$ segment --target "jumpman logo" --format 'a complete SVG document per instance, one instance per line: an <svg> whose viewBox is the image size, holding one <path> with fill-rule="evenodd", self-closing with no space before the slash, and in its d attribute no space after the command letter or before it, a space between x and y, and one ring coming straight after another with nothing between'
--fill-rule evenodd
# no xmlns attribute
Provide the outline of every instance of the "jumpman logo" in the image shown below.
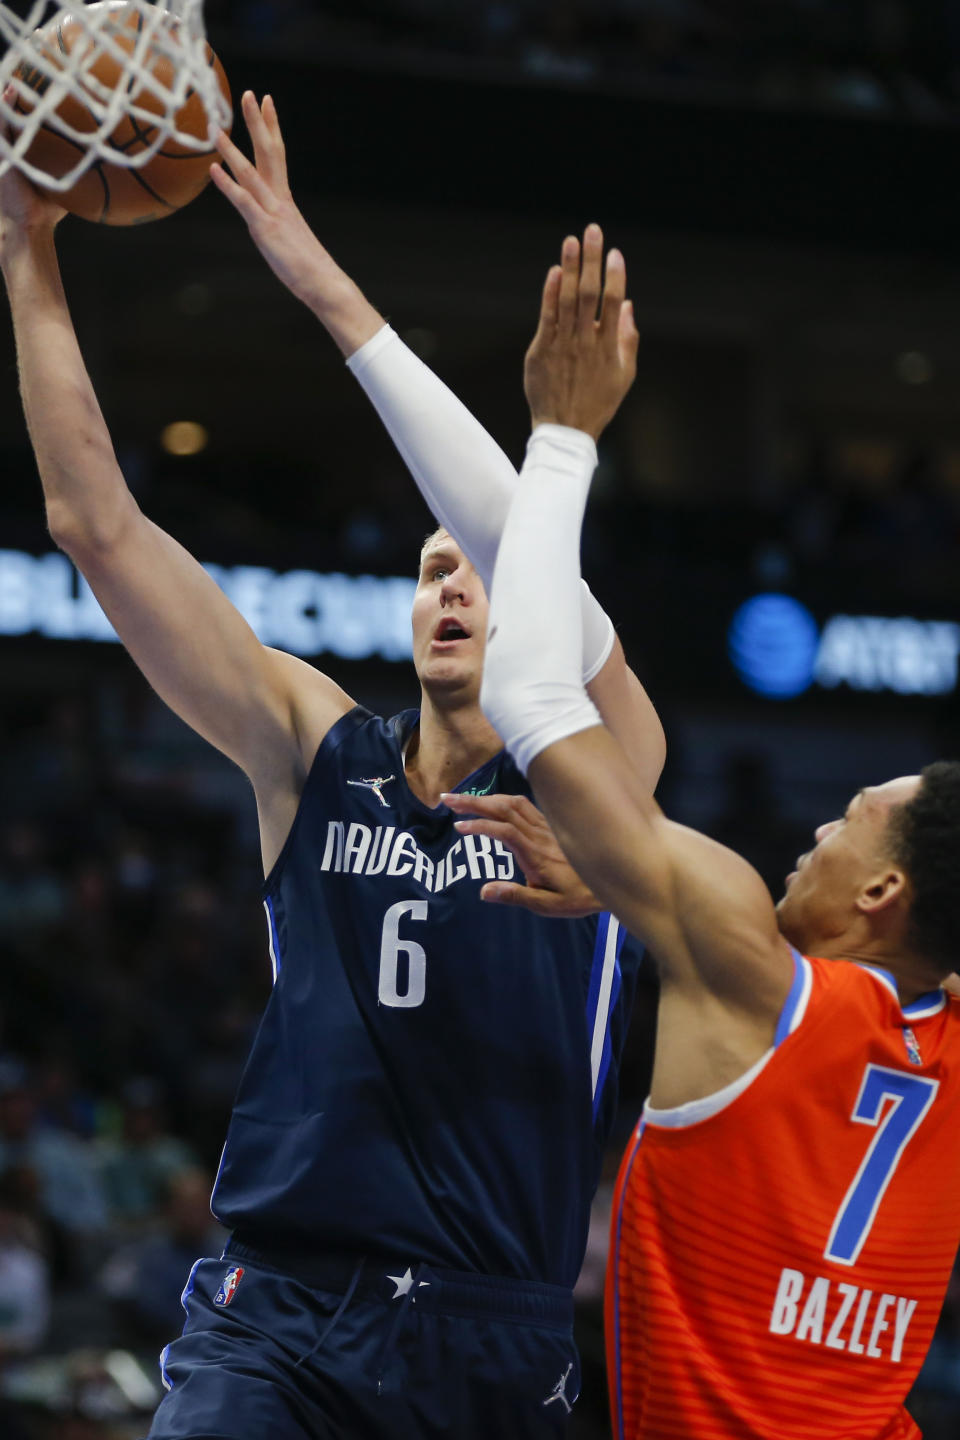
<svg viewBox="0 0 960 1440"><path fill-rule="evenodd" d="M546 1406L558 1400L564 1405L567 1414L572 1413L572 1405L567 1399L565 1392L567 1382L573 1369L573 1363L571 1362L561 1376L550 1394L542 1403Z"/></svg>
<svg viewBox="0 0 960 1440"><path fill-rule="evenodd" d="M348 785L367 788L371 789L383 807L390 808L389 802L384 798L381 787L395 780L395 776L386 777L372 778L363 778L356 780L346 780Z"/></svg>

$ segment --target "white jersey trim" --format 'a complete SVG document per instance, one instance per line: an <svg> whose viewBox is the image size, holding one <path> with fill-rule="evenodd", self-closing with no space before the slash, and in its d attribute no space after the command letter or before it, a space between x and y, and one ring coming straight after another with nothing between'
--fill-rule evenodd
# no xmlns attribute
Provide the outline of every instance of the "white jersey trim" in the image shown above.
<svg viewBox="0 0 960 1440"><path fill-rule="evenodd" d="M908 1023L917 1020L927 1018L943 1010L947 1002L946 992L942 988L919 997L908 1005L902 1005L896 981L892 974L883 968L859 962L854 962L890 993L900 1007L902 1016Z"/></svg>
<svg viewBox="0 0 960 1440"><path fill-rule="evenodd" d="M606 1038L610 1009L611 995L617 959L617 948L621 925L611 913L606 936L602 972L591 1046L591 1095L595 1098Z"/></svg>
<svg viewBox="0 0 960 1440"><path fill-rule="evenodd" d="M279 961L274 936L275 930L274 921L269 898L262 901L267 921L268 935L268 944L269 956L271 964L273 985L277 982L279 971Z"/></svg>

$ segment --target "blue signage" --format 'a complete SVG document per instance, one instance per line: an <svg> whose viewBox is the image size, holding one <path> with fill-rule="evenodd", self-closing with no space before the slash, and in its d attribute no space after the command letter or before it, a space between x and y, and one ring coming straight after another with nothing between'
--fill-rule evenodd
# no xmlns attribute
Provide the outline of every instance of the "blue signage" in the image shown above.
<svg viewBox="0 0 960 1440"><path fill-rule="evenodd" d="M840 614L827 618L821 631L808 608L791 596L766 592L747 599L735 612L728 633L728 653L735 668L747 687L771 699L789 699L806 691L813 684L828 690L843 686L855 691L878 692L887 691L904 695L940 696L955 692L960 676L960 623L955 621Z"/></svg>
<svg viewBox="0 0 960 1440"><path fill-rule="evenodd" d="M813 681L820 639L818 626L811 612L794 598L779 593L763 593L750 598L740 606L733 617L728 636L728 651L734 666L745 683L756 692L769 698L782 699L792 698L807 690Z"/></svg>

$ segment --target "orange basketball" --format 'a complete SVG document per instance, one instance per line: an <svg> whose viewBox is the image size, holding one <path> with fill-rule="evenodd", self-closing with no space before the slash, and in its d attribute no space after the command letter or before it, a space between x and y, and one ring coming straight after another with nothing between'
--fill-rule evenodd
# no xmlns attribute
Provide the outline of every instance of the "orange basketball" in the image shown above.
<svg viewBox="0 0 960 1440"><path fill-rule="evenodd" d="M193 151L169 137L153 158L138 170L98 158L69 191L51 191L58 203L75 215L100 223L119 226L145 223L171 214L199 195L209 181L209 168L215 150ZM59 179L78 163L83 145L59 133L49 121L44 121L27 151L27 160ZM69 15L34 34L34 44L56 65L58 55L69 54L75 44L89 43L84 27ZM101 0L86 11L117 11L117 19L109 22L111 39L127 53L132 53L144 18L124 0ZM158 128L128 114L109 136L109 147L131 156L151 146ZM202 139L207 135L206 113L200 96L193 90L176 115L176 129ZM95 133L98 123L94 112L73 94L60 102L55 113L78 132ZM88 72L110 91L124 79L122 65L109 54L100 54ZM169 56L148 48L143 61L161 87L171 86L174 68ZM163 118L163 100L147 86L135 87L128 92L133 105ZM50 83L47 74L24 61L16 72L17 78L41 95ZM230 89L222 66L208 44L207 57L224 97L230 102ZM30 102L19 96L15 108L29 114Z"/></svg>

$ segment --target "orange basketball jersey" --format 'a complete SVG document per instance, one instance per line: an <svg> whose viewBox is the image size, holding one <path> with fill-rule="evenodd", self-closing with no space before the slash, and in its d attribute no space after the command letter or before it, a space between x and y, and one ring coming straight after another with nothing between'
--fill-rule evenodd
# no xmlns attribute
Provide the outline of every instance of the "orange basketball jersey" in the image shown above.
<svg viewBox="0 0 960 1440"><path fill-rule="evenodd" d="M960 1003L939 990L902 1009L892 977L886 971L795 955L795 977L771 1051L743 1078L712 1097L664 1112L647 1107L622 1162L614 1205L606 1300L608 1360L615 1440L907 1440L920 1434L902 1405L929 1347L960 1239Z"/></svg>

